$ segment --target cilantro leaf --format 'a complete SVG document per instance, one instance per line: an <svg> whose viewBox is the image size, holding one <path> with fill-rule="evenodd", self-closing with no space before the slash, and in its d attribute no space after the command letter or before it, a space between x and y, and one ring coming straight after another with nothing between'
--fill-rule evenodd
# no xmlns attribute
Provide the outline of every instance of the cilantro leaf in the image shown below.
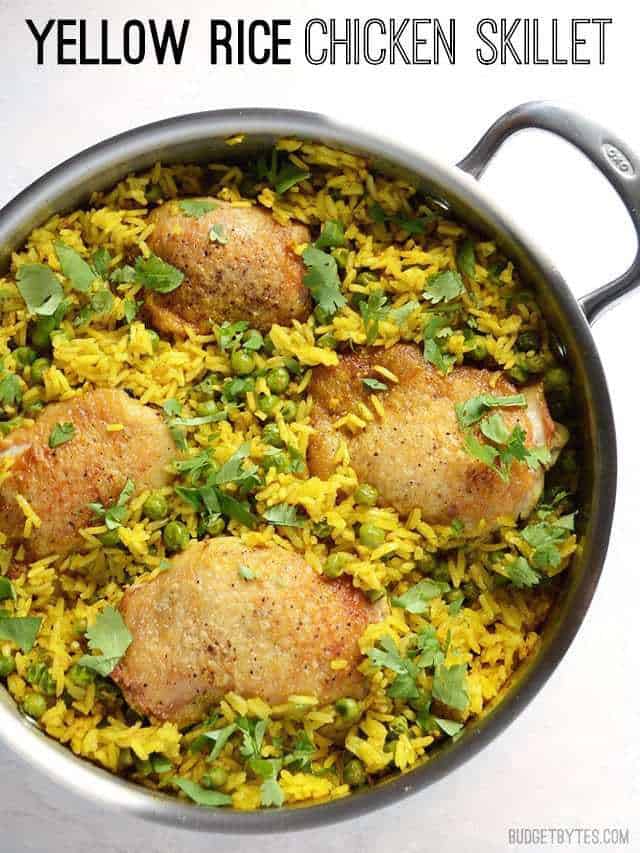
<svg viewBox="0 0 640 853"><path fill-rule="evenodd" d="M0 575L0 600L5 600L10 598L15 601L16 599L16 593L13 585L10 580L6 577Z"/></svg>
<svg viewBox="0 0 640 853"><path fill-rule="evenodd" d="M256 172L258 180L265 179L275 190L278 195L282 194L298 183L310 177L310 172L299 168L294 164L289 161L282 166L280 166L276 149L272 150L269 166L267 163L266 158L262 157L258 160L257 165Z"/></svg>
<svg viewBox="0 0 640 853"><path fill-rule="evenodd" d="M89 322L94 315L101 315L110 313L113 307L113 296L111 291L105 287L98 290L90 296L89 303L82 308L78 313L73 322L74 326L82 326Z"/></svg>
<svg viewBox="0 0 640 853"><path fill-rule="evenodd" d="M381 648L372 648L367 651L367 655L374 666L379 667L385 667L396 673L396 677L387 690L388 695L392 698L414 699L418 697L419 693L415 680L418 673L418 669L415 663L401 655L391 636L385 635L378 641Z"/></svg>
<svg viewBox="0 0 640 853"><path fill-rule="evenodd" d="M495 396L488 394L483 394L466 400L463 404L456 405L456 412L459 424L464 428L470 426L478 421L490 408L523 407L527 407L527 402L524 394L519 394L504 396Z"/></svg>
<svg viewBox="0 0 640 853"><path fill-rule="evenodd" d="M336 260L330 255L313 246L309 246L304 251L302 257L307 270L303 282L310 292L317 305L331 317L340 308L346 304L346 300L340 289L340 280L338 274Z"/></svg>
<svg viewBox="0 0 640 853"><path fill-rule="evenodd" d="M509 578L514 585L519 588L529 588L537 585L540 581L540 576L532 569L525 557L519 556L515 560L504 563L504 568Z"/></svg>
<svg viewBox="0 0 640 853"><path fill-rule="evenodd" d="M48 442L50 448L53 449L73 439L76 433L75 427L71 422L56 423L50 434Z"/></svg>
<svg viewBox="0 0 640 853"><path fill-rule="evenodd" d="M209 240L212 242L216 242L222 245L226 245L228 243L229 239L227 235L226 230L222 224L218 223L211 224L209 231Z"/></svg>
<svg viewBox="0 0 640 853"><path fill-rule="evenodd" d="M454 299L464 292L465 288L459 273L452 271L445 271L431 277L423 294L425 298L432 303L436 304L442 301L448 302Z"/></svg>
<svg viewBox="0 0 640 853"><path fill-rule="evenodd" d="M179 416L182 410L182 404L175 398L170 398L165 401L162 407L165 414L171 417Z"/></svg>
<svg viewBox="0 0 640 853"><path fill-rule="evenodd" d="M98 277L106 280L108 272L109 265L111 261L111 257L109 252L106 248L102 247L97 250L93 253L91 261L91 265L97 274Z"/></svg>
<svg viewBox="0 0 640 853"><path fill-rule="evenodd" d="M464 274L470 278L474 278L476 262L473 242L467 238L462 244L457 254L456 262L458 267Z"/></svg>
<svg viewBox="0 0 640 853"><path fill-rule="evenodd" d="M295 506L282 503L269 508L263 513L263 517L267 522L276 526L300 527L304 526L305 520L299 517Z"/></svg>
<svg viewBox="0 0 640 853"><path fill-rule="evenodd" d="M455 361L455 356L443 353L441 345L436 339L439 338L446 338L451 332L447 319L443 315L436 314L427 318L423 326L423 356L426 362L431 363L443 374L449 373Z"/></svg>
<svg viewBox="0 0 640 853"><path fill-rule="evenodd" d="M500 471L494 463L500 452L493 446L480 442L476 436L469 432L464 434L464 443L465 449L469 455L488 466L497 473L500 474Z"/></svg>
<svg viewBox="0 0 640 853"><path fill-rule="evenodd" d="M435 629L431 625L427 625L418 634L416 638L416 650L418 653L414 660L417 667L422 668L428 668L433 667L444 662L444 655L440 646Z"/></svg>
<svg viewBox="0 0 640 853"><path fill-rule="evenodd" d="M171 292L182 284L185 274L180 270L167 263L152 253L148 258L138 257L134 267L135 279L147 289L163 294Z"/></svg>
<svg viewBox="0 0 640 853"><path fill-rule="evenodd" d="M97 617L92 627L87 630L86 635L89 647L93 651L101 651L100 655L85 655L81 657L79 664L95 671L105 677L110 674L123 656L130 645L133 639L119 612L109 604Z"/></svg>
<svg viewBox="0 0 640 853"><path fill-rule="evenodd" d="M534 567L543 569L554 568L560 564L561 560L560 552L557 547L557 543L566 538L568 531L564 526L547 522L542 522L535 524L529 525L521 531L521 536L533 549L531 560Z"/></svg>
<svg viewBox="0 0 640 853"><path fill-rule="evenodd" d="M64 291L53 271L47 266L40 264L25 264L19 268L16 278L16 285L27 306L29 312L41 316L52 316L63 301Z"/></svg>
<svg viewBox="0 0 640 853"><path fill-rule="evenodd" d="M232 483L246 483L250 481L249 485L253 485L259 482L257 475L258 470L257 466L251 464L245 467L242 462L248 457L250 450L250 442L244 442L221 467L213 479L214 485L222 485Z"/></svg>
<svg viewBox="0 0 640 853"><path fill-rule="evenodd" d="M366 378L362 380L363 386L368 390L373 392L380 391L384 391L388 390L388 386L383 382L374 378Z"/></svg>
<svg viewBox="0 0 640 853"><path fill-rule="evenodd" d="M461 664L448 667L443 664L438 664L435 668L432 689L433 697L447 706L461 711L465 710L468 704L468 696L466 684L467 672L467 665Z"/></svg>
<svg viewBox="0 0 640 853"><path fill-rule="evenodd" d="M400 327L404 325L410 316L420 307L418 302L414 300L410 300L402 305L389 311L388 318L391 321L396 325Z"/></svg>
<svg viewBox="0 0 640 853"><path fill-rule="evenodd" d="M126 505L135 490L135 483L131 480L127 480L117 500L116 504L106 509L100 502L93 502L88 505L96 515L103 519L105 524L109 530L113 530L121 526L127 515Z"/></svg>
<svg viewBox="0 0 640 853"><path fill-rule="evenodd" d="M283 761L285 766L294 765L299 770L303 770L309 767L312 756L316 753L316 748L310 739L306 731L302 731L297 737L292 751L286 755Z"/></svg>
<svg viewBox="0 0 640 853"><path fill-rule="evenodd" d="M280 786L275 778L269 778L262 783L261 788L261 805L264 807L271 807L269 806L281 807L284 802L284 794Z"/></svg>
<svg viewBox="0 0 640 853"><path fill-rule="evenodd" d="M255 527L257 523L257 518L252 513L246 503L241 502L222 492L218 494L221 512L227 517L238 521L251 529Z"/></svg>
<svg viewBox="0 0 640 853"><path fill-rule="evenodd" d="M23 652L28 652L32 649L43 619L39 617L12 617L4 615L0 615L0 639L10 641L18 645Z"/></svg>
<svg viewBox="0 0 640 853"><path fill-rule="evenodd" d="M170 780L177 786L192 800L197 804L201 806L216 807L230 805L232 801L231 796L215 790L209 790L204 788L200 785L188 779L178 777L174 777Z"/></svg>
<svg viewBox="0 0 640 853"><path fill-rule="evenodd" d="M366 338L366 342L370 344L374 342L378 335L379 329L379 323L386 318L389 310L387 306L387 298L382 291L377 290L369 294L366 301L362 301L359 306L359 310L364 322Z"/></svg>
<svg viewBox="0 0 640 853"><path fill-rule="evenodd" d="M434 717L435 721L443 732L451 737L452 737L459 733L465 725L457 721Z"/></svg>
<svg viewBox="0 0 640 853"><path fill-rule="evenodd" d="M114 270L110 276L110 281L117 284L130 283L136 279L136 271L131 265L125 265Z"/></svg>
<svg viewBox="0 0 640 853"><path fill-rule="evenodd" d="M243 333L248 329L249 325L247 321L238 321L231 323L225 320L218 330L218 345L223 351L228 349L235 343L239 341Z"/></svg>
<svg viewBox="0 0 640 853"><path fill-rule="evenodd" d="M131 324L135 318L139 309L143 302L138 302L131 298L126 298L123 304L124 316L127 323Z"/></svg>
<svg viewBox="0 0 640 853"><path fill-rule="evenodd" d="M428 602L448 591L450 587L448 583L425 578L407 590L402 596L396 597L392 597L391 602L394 606L400 607L411 613L418 614L424 613L428 608Z"/></svg>
<svg viewBox="0 0 640 853"><path fill-rule="evenodd" d="M315 243L316 249L335 248L343 247L345 244L344 229L342 223L336 220L329 220L323 224L321 233Z"/></svg>
<svg viewBox="0 0 640 853"><path fill-rule="evenodd" d="M250 581L256 579L256 576L253 570L248 566L243 564L239 567L238 572L239 576L246 581Z"/></svg>
<svg viewBox="0 0 640 853"><path fill-rule="evenodd" d="M503 445L508 443L511 435L502 417L499 413L494 413L480 420L480 429L482 434L490 440Z"/></svg>
<svg viewBox="0 0 640 853"><path fill-rule="evenodd" d="M233 723L221 729L214 730L204 733L205 738L214 742L214 745L208 759L212 761L218 758L222 751L222 750L229 739L237 729L237 725Z"/></svg>
<svg viewBox="0 0 640 853"><path fill-rule="evenodd" d="M69 280L73 288L81 292L87 292L92 284L98 277L97 273L84 259L80 254L70 247L60 241L55 241L54 246L55 252L63 273L65 277Z"/></svg>
<svg viewBox="0 0 640 853"><path fill-rule="evenodd" d="M4 406L15 406L22 398L22 387L18 376L12 373L8 373L0 378L0 403Z"/></svg>
<svg viewBox="0 0 640 853"><path fill-rule="evenodd" d="M188 217L197 219L214 210L218 209L219 205L207 199L184 199L179 202L179 206L182 212Z"/></svg>

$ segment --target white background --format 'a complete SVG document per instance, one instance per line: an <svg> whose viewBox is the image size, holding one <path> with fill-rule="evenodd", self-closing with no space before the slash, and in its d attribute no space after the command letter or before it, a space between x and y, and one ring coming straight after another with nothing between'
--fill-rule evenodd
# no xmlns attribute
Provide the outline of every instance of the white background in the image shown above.
<svg viewBox="0 0 640 853"><path fill-rule="evenodd" d="M284 2L166 2L70 0L63 2L0 0L0 203L4 203L44 171L84 147L130 127L167 116L204 109L256 105L312 109L386 135L452 163L459 159L497 115L521 101L553 97L606 124L640 152L640 114L636 103L639 8L632 3L583 0L472 3L448 2ZM603 578L579 636L551 681L523 714L491 747L439 784L401 804L357 821L295 835L266 838L211 838L152 825L106 812L56 786L0 745L0 851L109 851L263 851L389 851L508 851L508 827L630 827L631 842L627 849L640 850L640 763L638 666L640 574L637 556L640 443L637 436L640 298L635 296L600 320L594 332L610 383L618 429L620 479L614 530ZM483 180L492 193L551 254L578 296L622 272L634 254L633 234L620 205L602 179L573 149L540 133L530 132L509 143ZM310 16L345 16L426 16L458 19L458 59L455 67L310 67L301 54L303 22ZM152 62L133 68L55 67L52 58L43 69L35 65L35 46L23 19L57 17L110 18L116 40L123 18L191 17L190 41L182 66L158 68ZM474 62L473 25L478 16L514 15L539 15L545 35L555 14L565 35L568 17L610 16L606 66L563 68L483 68ZM293 17L297 49L293 67L210 68L206 42L209 17Z"/></svg>

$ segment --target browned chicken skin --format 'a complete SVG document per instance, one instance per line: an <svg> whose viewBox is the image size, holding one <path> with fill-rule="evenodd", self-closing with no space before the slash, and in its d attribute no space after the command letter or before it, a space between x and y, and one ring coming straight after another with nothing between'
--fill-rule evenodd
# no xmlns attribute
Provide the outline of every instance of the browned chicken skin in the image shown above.
<svg viewBox="0 0 640 853"><path fill-rule="evenodd" d="M171 567L152 581L127 590L119 609L134 640L112 675L133 707L156 719L172 721L182 726L196 721L229 690L248 698L259 696L271 704L285 703L291 695L312 695L324 704L345 695L359 697L365 694L365 680L356 668L361 661L358 640L368 624L386 616L386 604L373 604L346 579L330 581L317 574L302 557L278 546L250 548L236 538L224 537L192 544L172 561ZM345 669L333 670L329 664L334 658L346 661ZM255 576L247 581L239 572L242 566L245 574Z"/></svg>
<svg viewBox="0 0 640 853"><path fill-rule="evenodd" d="M305 321L311 312L311 297L303 282L304 268L301 260L293 251L294 245L310 241L309 230L302 224L280 225L270 213L258 207L239 207L214 199L207 199L217 207L199 218L190 217L180 210L179 202L168 202L154 211L150 218L155 226L148 243L153 252L185 274L183 284L167 295L147 292L146 307L152 323L161 332L184 336L189 328L203 334L210 331L212 322L246 320L253 327L267 332L273 324L289 325L295 319ZM210 230L215 224L226 242L210 239Z"/></svg>
<svg viewBox="0 0 640 853"><path fill-rule="evenodd" d="M83 542L77 531L97 520L88 503L101 502L105 507L115 503L128 478L135 482L136 492L165 485L169 478L165 468L176 453L168 429L159 415L120 390L98 389L76 396L67 401L48 405L32 427L19 428L0 444L0 454L16 456L9 476L0 486L0 529L14 539L21 538L25 520L15 495L22 495L41 519L41 524L24 543L27 557L37 558L54 553L63 554ZM49 448L49 438L54 427L63 423L72 423L77 431L71 440L53 449ZM125 429L111 432L106 428L111 424L121 424Z"/></svg>
<svg viewBox="0 0 640 853"><path fill-rule="evenodd" d="M543 470L532 471L523 463L514 463L507 483L483 463L466 453L454 406L480 394L509 395L519 392L502 375L474 367L458 367L445 376L424 360L419 350L411 345L398 344L387 350L364 350L360 353L341 357L337 367L315 367L310 389L314 402L312 420L315 431L310 440L308 462L311 473L325 478L334 470L336 453L341 438L345 440L353 467L362 482L368 482L379 490L382 502L405 514L416 508L422 509L422 519L430 523L448 524L457 519L473 530L483 518L489 527L494 527L499 516L523 516L529 513L541 494L544 477ZM507 408L499 410L510 431L518 423L526 431L526 446L548 445L551 449L561 438L550 416L540 386L526 388L527 408ZM364 378L375 376L374 365L380 365L395 374L400 381L382 394L385 413L383 420L377 419L356 435L334 429L334 420L354 409L358 401L367 402L368 395L362 384Z"/></svg>

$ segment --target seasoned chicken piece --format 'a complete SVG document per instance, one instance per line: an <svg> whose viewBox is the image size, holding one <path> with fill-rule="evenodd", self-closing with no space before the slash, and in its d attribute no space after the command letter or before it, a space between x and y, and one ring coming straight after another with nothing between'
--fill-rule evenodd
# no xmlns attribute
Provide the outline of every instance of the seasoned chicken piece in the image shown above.
<svg viewBox="0 0 640 853"><path fill-rule="evenodd" d="M200 720L208 708L230 690L246 698L259 697L272 704L284 703L291 695L311 695L324 704L345 695L359 697L365 694L364 678L356 668L362 660L357 641L369 623L385 618L387 604L373 604L346 579L328 580L316 573L302 557L278 546L248 548L238 538L226 537L194 543L172 560L171 568L151 581L128 589L119 609L134 640L112 675L131 705L155 719L172 721L181 726ZM344 669L334 670L330 664L336 658L346 662Z"/></svg>
<svg viewBox="0 0 640 853"><path fill-rule="evenodd" d="M152 323L161 332L184 336L189 328L201 333L210 332L211 322L244 320L257 329L268 331L273 324L289 325L293 319L306 321L312 309L310 293L303 283L304 268L302 261L294 252L294 245L310 241L309 229L300 224L280 225L268 211L255 207L239 208L218 200L206 199L217 207L197 218L187 216L176 201L166 203L154 211L150 218L155 227L147 242L153 252L186 274L182 284L171 293L164 295L148 291L146 307Z"/></svg>
<svg viewBox="0 0 640 853"><path fill-rule="evenodd" d="M352 465L361 481L369 483L379 490L382 502L405 514L416 508L421 509L423 521L446 525L457 519L462 522L469 534L484 519L488 528L496 527L498 516L525 516L532 510L543 489L544 474L542 470L532 471L523 463L514 461L508 482L504 482L486 465L470 456L464 446L464 436L456 417L455 406L481 394L502 396L519 393L502 375L474 367L458 367L445 376L424 360L419 350L411 345L398 344L388 350L376 349L342 357L337 367L315 367L310 389L314 402L312 421L315 431L310 440L308 462L311 473L326 478L334 469L337 449L341 440L346 442ZM526 390L528 407L498 409L510 432L517 423L526 431L526 446L546 445L551 449L567 440L551 419L540 385ZM377 417L355 435L334 427L334 421L370 398L361 381L368 377L382 378L372 370L376 364L391 371L399 380L396 384L388 381L389 390L381 394L385 415Z"/></svg>
<svg viewBox="0 0 640 853"><path fill-rule="evenodd" d="M83 542L78 531L96 519L88 504L99 501L106 507L115 503L128 478L135 483L135 492L166 485L169 478L165 468L175 455L175 449L168 429L159 415L150 408L130 398L124 391L101 389L81 394L66 401L47 405L32 427L18 429L0 443L0 455L16 456L8 477L0 485L0 529L12 539L20 539L26 520L16 499L19 495L27 500L41 520L41 526L34 529L24 544L28 558L39 558L52 553L63 554ZM53 449L49 447L50 436L56 424L73 424L76 432L71 439ZM107 427L114 424L122 425L123 429L111 432Z"/></svg>

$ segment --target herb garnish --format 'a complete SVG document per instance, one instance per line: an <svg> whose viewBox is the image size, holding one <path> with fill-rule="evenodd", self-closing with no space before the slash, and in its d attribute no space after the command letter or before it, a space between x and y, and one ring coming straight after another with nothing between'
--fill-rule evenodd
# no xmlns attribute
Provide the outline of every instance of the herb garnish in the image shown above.
<svg viewBox="0 0 640 853"><path fill-rule="evenodd" d="M60 241L54 241L54 247L63 275L68 279L75 290L86 293L95 280L100 277L98 273L80 254L70 247Z"/></svg>
<svg viewBox="0 0 640 853"><path fill-rule="evenodd" d="M23 652L28 652L32 649L43 619L39 617L12 617L0 612L0 639L10 641L18 645Z"/></svg>
<svg viewBox="0 0 640 853"><path fill-rule="evenodd" d="M134 271L134 279L148 289L162 294L166 294L171 292L181 285L184 279L184 273L152 253L147 259L141 256L136 260Z"/></svg>
<svg viewBox="0 0 640 853"><path fill-rule="evenodd" d="M55 274L48 266L41 264L25 264L19 268L16 277L16 285L27 306L29 312L41 316L52 316L62 302L64 293L63 289Z"/></svg>
<svg viewBox="0 0 640 853"><path fill-rule="evenodd" d="M135 485L133 481L128 478L115 504L109 508L105 508L101 502L93 502L88 505L97 516L103 519L106 526L109 530L113 530L121 526L126 519L127 515L126 505L132 496L135 489Z"/></svg>
<svg viewBox="0 0 640 853"><path fill-rule="evenodd" d="M80 658L79 664L95 671L105 677L111 673L125 653L133 639L119 612L109 604L97 617L92 627L88 629L85 635L88 641L89 648L94 651L101 651L100 655L85 655Z"/></svg>
<svg viewBox="0 0 640 853"><path fill-rule="evenodd" d="M465 291L464 284L458 272L448 270L430 277L423 295L425 299L435 304L442 301L448 302L456 298Z"/></svg>
<svg viewBox="0 0 640 853"><path fill-rule="evenodd" d="M303 282L310 292L315 302L327 315L332 316L340 308L346 304L346 300L340 289L340 280L338 274L336 261L333 256L312 245L307 247L302 254L303 261L307 269Z"/></svg>
<svg viewBox="0 0 640 853"><path fill-rule="evenodd" d="M179 206L182 212L188 217L197 219L214 210L218 209L219 205L211 201L204 199L184 199L179 202Z"/></svg>
<svg viewBox="0 0 640 853"><path fill-rule="evenodd" d="M71 422L56 423L50 434L48 442L49 447L53 449L73 439L76 433L75 427Z"/></svg>

